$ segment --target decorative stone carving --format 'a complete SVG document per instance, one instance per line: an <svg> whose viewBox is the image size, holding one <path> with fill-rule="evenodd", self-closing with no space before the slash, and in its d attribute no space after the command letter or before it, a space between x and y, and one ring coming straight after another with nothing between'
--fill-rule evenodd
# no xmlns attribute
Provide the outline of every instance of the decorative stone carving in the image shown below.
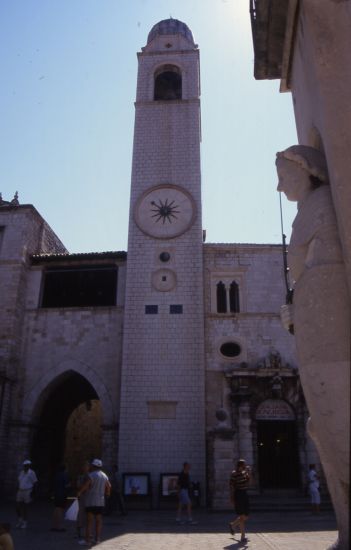
<svg viewBox="0 0 351 550"><path fill-rule="evenodd" d="M265 357L260 359L254 366L259 369L264 369L273 370L277 372L287 368L291 370L291 365L284 360L281 355L279 351L272 349L269 354ZM289 318L289 322L291 322L290 317ZM290 313L287 314L290 315Z"/></svg>
<svg viewBox="0 0 351 550"><path fill-rule="evenodd" d="M175 288L177 281L176 273L172 270L163 268L157 270L152 273L151 278L153 288L161 292L165 292L173 290Z"/></svg>
<svg viewBox="0 0 351 550"><path fill-rule="evenodd" d="M11 201L7 201L3 200L2 195L1 191L0 193L0 206L19 206L18 196L18 192L16 190L14 197Z"/></svg>
<svg viewBox="0 0 351 550"><path fill-rule="evenodd" d="M10 204L8 201L3 200L2 195L2 193L0 193L0 206L6 206Z"/></svg>
<svg viewBox="0 0 351 550"><path fill-rule="evenodd" d="M16 190L14 197L11 202L11 205L18 206L19 204L18 197L18 193Z"/></svg>
<svg viewBox="0 0 351 550"><path fill-rule="evenodd" d="M279 369L282 367L282 361L280 353L278 351L272 350L270 354L269 355L269 366L270 368Z"/></svg>
<svg viewBox="0 0 351 550"><path fill-rule="evenodd" d="M256 410L256 420L280 420L295 420L295 414L292 408L289 403L283 400L279 399L266 399L260 403Z"/></svg>
<svg viewBox="0 0 351 550"><path fill-rule="evenodd" d="M279 178L278 191L283 191L289 200L297 202L298 212L294 221L288 253L288 262L294 293L292 306L283 306L283 322L286 327L293 322L295 333L301 380L311 418L309 422L309 431L317 446L327 479L337 518L339 530L339 548L348 548L349 482L350 417L350 321L349 298L346 282L346 277L336 219L328 179L328 175L325 157L321 152L311 147L298 145L277 154L276 166Z"/></svg>
<svg viewBox="0 0 351 550"><path fill-rule="evenodd" d="M224 422L227 420L228 416L227 412L222 408L218 409L217 408L215 415L218 421L220 422Z"/></svg>
<svg viewBox="0 0 351 550"><path fill-rule="evenodd" d="M273 376L271 383L271 390L273 397L277 398L281 398L282 394L283 384L283 378L277 374L278 375Z"/></svg>
<svg viewBox="0 0 351 550"><path fill-rule="evenodd" d="M222 432L223 430L228 433L228 429L232 434L232 431L229 420L229 416L226 410L222 407L216 409L215 414L215 415L217 422L214 428L216 432Z"/></svg>

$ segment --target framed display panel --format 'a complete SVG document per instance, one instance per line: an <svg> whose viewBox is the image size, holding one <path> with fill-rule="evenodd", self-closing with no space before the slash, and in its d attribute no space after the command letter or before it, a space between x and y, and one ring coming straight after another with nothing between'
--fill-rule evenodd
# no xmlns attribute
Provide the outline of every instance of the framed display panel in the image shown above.
<svg viewBox="0 0 351 550"><path fill-rule="evenodd" d="M178 481L179 473L160 473L160 492L162 498L172 498L177 497L178 493Z"/></svg>
<svg viewBox="0 0 351 550"><path fill-rule="evenodd" d="M123 493L125 497L131 497L129 498L138 497L146 497L150 496L150 473L135 473L123 473Z"/></svg>

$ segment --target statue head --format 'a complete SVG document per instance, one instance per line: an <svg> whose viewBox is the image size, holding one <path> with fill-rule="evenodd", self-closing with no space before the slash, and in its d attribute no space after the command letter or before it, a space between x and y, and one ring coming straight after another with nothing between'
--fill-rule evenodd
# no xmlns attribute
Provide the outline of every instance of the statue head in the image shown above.
<svg viewBox="0 0 351 550"><path fill-rule="evenodd" d="M277 153L276 165L279 178L278 191L283 191L289 200L300 202L306 195L314 189L329 182L326 160L324 154L320 151L312 147L303 145L296 145L290 147L283 151Z"/></svg>

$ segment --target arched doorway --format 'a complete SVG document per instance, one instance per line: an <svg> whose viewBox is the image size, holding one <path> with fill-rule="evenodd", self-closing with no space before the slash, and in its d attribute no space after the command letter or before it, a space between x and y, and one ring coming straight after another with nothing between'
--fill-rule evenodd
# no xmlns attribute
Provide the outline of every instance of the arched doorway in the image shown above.
<svg viewBox="0 0 351 550"><path fill-rule="evenodd" d="M268 399L260 404L256 412L258 466L260 485L261 489L280 489L297 488L299 484L299 467L298 450L297 429L294 411L287 402L277 399Z"/></svg>
<svg viewBox="0 0 351 550"><path fill-rule="evenodd" d="M81 375L73 371L67 371L55 379L44 391L38 405L37 423L32 445L32 457L37 470L40 481L41 492L46 493L50 490L54 473L61 463L65 463L71 477L75 478L83 461L96 456L101 456L101 409L98 395L90 383Z"/></svg>

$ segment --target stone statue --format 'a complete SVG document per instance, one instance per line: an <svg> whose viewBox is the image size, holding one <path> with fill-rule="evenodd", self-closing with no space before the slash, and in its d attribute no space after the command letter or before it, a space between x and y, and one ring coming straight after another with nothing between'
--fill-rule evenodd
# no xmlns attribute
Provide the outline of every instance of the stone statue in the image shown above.
<svg viewBox="0 0 351 550"><path fill-rule="evenodd" d="M16 192L13 199L10 202L8 201L3 200L1 191L0 194L0 206L19 206L18 194L17 190Z"/></svg>
<svg viewBox="0 0 351 550"><path fill-rule="evenodd" d="M300 376L310 415L308 426L309 432L317 446L326 476L339 527L339 540L335 548L349 548L349 462L350 440L350 302L336 219L329 184L327 167L324 155L318 150L308 146L297 145L277 154L276 165L279 179L278 190L284 192L288 200L297 202L298 212L292 226L292 233L288 251L288 263L293 291L293 305L282 306L282 318L284 326L294 325Z"/></svg>
<svg viewBox="0 0 351 550"><path fill-rule="evenodd" d="M13 199L12 199L10 204L14 206L18 206L19 205L18 196L18 191L16 191Z"/></svg>

